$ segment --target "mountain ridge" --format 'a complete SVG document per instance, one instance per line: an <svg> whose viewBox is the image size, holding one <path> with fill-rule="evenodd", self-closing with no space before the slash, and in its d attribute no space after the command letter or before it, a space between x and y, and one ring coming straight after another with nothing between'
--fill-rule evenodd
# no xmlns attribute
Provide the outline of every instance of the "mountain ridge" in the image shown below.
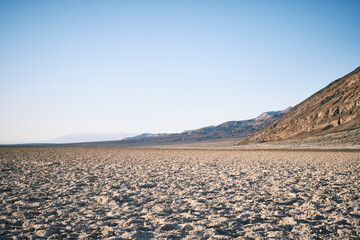
<svg viewBox="0 0 360 240"><path fill-rule="evenodd" d="M196 142L206 141L221 140L235 139L239 140L248 136L271 122L284 115L291 107L281 111L272 111L263 113L256 118L239 121L230 121L214 126L209 126L197 129L183 131L182 133L156 134L151 134L147 133L128 138L118 141L112 141L88 143L80 143L74 145L106 145L129 146L157 145Z"/></svg>
<svg viewBox="0 0 360 240"><path fill-rule="evenodd" d="M242 145L266 142L274 142L322 135L360 128L360 66L353 71L338 79L332 82L295 106L282 117L273 122L259 131L251 135L238 144Z"/></svg>

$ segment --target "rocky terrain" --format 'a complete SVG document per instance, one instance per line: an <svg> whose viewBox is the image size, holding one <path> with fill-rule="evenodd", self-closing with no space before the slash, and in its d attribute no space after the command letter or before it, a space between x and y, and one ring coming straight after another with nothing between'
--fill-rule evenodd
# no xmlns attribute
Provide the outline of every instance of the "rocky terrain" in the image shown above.
<svg viewBox="0 0 360 240"><path fill-rule="evenodd" d="M221 150L171 150L147 149L51 147L0 147L0 239L357 239L360 235L360 156L358 152L330 151L257 151Z"/></svg>
<svg viewBox="0 0 360 240"><path fill-rule="evenodd" d="M336 133L360 128L360 67L347 75L333 82L290 110L286 115L270 124L241 142L241 144L249 144L267 142L281 141L291 139L297 139L318 136L324 136L328 134ZM345 139L342 143L348 143Z"/></svg>
<svg viewBox="0 0 360 240"><path fill-rule="evenodd" d="M309 147L316 148L320 147L335 148L333 149L341 148L345 149L347 148L360 149L360 128L356 129L346 130L338 132L315 136L303 138L291 139L282 141L274 142L267 142L259 144L255 144L259 147L267 146L271 147L282 146L287 146L291 148L302 147ZM249 146L248 144L244 146Z"/></svg>

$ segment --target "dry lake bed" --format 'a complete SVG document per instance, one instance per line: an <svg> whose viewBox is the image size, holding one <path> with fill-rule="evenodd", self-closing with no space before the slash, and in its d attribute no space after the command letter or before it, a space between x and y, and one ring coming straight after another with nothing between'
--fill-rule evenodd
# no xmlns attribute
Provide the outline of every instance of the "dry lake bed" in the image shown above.
<svg viewBox="0 0 360 240"><path fill-rule="evenodd" d="M325 151L198 150L109 148L41 147L0 147L0 239L360 239L360 152Z"/></svg>

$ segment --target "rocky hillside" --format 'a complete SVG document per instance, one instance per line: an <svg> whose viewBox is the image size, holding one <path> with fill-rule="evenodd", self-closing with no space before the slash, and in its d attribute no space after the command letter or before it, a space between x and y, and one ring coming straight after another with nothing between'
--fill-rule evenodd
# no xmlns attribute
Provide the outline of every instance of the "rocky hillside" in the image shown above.
<svg viewBox="0 0 360 240"><path fill-rule="evenodd" d="M265 142L272 142L291 139L296 139L323 135L360 128L360 67L343 77L333 82L326 87L311 96L296 106L281 118L273 122L259 131L250 136L239 144L249 144Z"/></svg>

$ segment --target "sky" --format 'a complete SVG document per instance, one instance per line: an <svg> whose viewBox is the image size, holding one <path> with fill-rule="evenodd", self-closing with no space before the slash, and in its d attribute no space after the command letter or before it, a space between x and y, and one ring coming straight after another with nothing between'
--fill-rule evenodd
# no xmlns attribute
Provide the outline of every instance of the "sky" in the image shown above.
<svg viewBox="0 0 360 240"><path fill-rule="evenodd" d="M98 132L115 133L151 133L178 132L213 125L232 120L243 120L253 118L265 111L281 110L299 103L331 82L360 66L360 1L345 0L263 1L256 0L240 1L148 1L74 0L52 1L0 0L0 143L19 142L34 142L70 134Z"/></svg>

